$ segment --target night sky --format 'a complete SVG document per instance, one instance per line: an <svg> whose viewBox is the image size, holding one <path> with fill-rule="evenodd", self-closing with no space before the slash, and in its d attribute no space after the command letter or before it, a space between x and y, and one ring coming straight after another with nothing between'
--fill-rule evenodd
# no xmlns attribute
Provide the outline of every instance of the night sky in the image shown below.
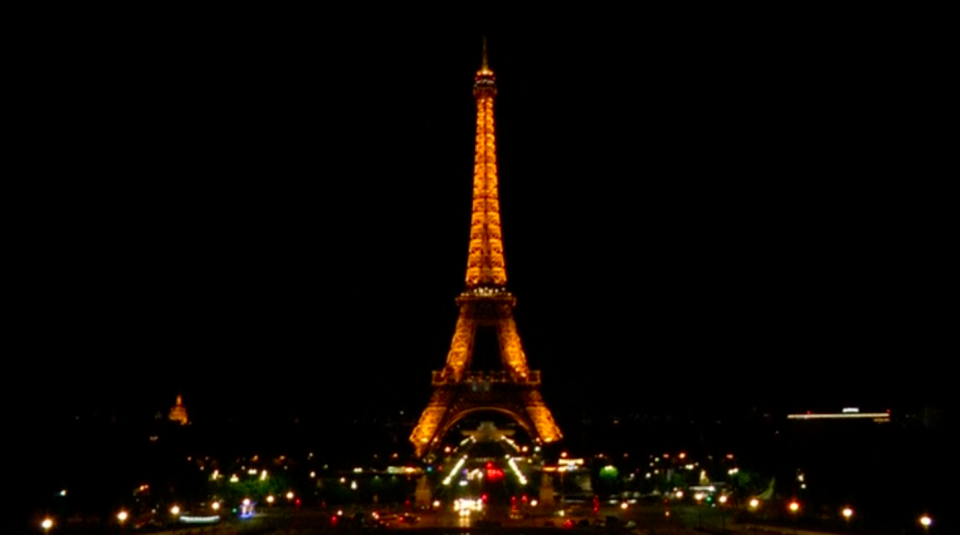
<svg viewBox="0 0 960 535"><path fill-rule="evenodd" d="M458 312L452 300L464 287L476 118L471 83L480 62L481 35L486 33L500 92L495 108L508 286L520 299L515 315L530 365L543 371L545 400L558 412L580 408L657 411L719 393L723 408L775 407L783 410L920 407L945 401L946 365L956 352L956 195L948 185L955 180L955 96L945 35L935 14L862 13L674 14L629 23L500 27L448 23L443 31L342 23L336 18L218 18L180 24L141 15L120 23L85 11L79 24L71 13L33 14L24 20L7 83L14 85L15 139L6 169L8 298L7 379L28 417L44 421L95 413L147 420L182 392L196 423L251 413L287 417L344 413L344 406L422 409L430 394L430 370L442 368Z"/></svg>

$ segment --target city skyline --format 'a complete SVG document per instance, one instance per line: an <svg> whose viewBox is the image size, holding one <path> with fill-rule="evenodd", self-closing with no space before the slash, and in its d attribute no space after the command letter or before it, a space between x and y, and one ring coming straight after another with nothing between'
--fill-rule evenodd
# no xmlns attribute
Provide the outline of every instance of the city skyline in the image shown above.
<svg viewBox="0 0 960 535"><path fill-rule="evenodd" d="M878 38L876 48L860 44L872 34L836 35L805 44L792 26L783 36L758 31L710 49L717 35L680 34L685 43L652 50L626 33L564 46L562 35L487 32L500 87L497 110L504 245L522 338L532 366L545 371L545 396L559 406L669 407L671 398L722 388L730 406L922 405L942 403L943 368L937 355L949 349L944 311L950 269L947 197L937 176L945 158L936 136L942 76L922 42L891 56L898 43ZM474 123L470 83L480 59L479 33L403 36L403 54L383 54L400 34L354 37L313 69L303 69L323 46L223 50L207 39L164 48L145 40L128 49L93 44L70 51L54 46L38 55L61 63L36 78L39 119L26 132L36 176L18 185L23 227L16 235L18 357L44 385L28 394L28 417L65 416L73 409L146 411L181 391L193 415L231 407L322 407L337 399L330 385L352 384L357 396L419 406L429 397L428 374L446 354L466 262ZM768 46L752 48L749 37L764 38Z"/></svg>

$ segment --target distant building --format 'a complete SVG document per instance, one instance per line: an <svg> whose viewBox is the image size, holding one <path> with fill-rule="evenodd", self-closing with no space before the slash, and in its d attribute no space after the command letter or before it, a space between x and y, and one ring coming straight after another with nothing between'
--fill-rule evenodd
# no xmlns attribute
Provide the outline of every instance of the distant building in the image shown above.
<svg viewBox="0 0 960 535"><path fill-rule="evenodd" d="M873 413L869 412L860 412L859 408L844 408L841 413L815 413L809 412L798 414L788 414L787 420L871 420L878 423L889 423L891 418L890 411Z"/></svg>
<svg viewBox="0 0 960 535"><path fill-rule="evenodd" d="M176 401L176 405L172 407L169 413L169 420L178 422L182 425L186 425L189 423L185 406L183 405L182 396L178 394Z"/></svg>

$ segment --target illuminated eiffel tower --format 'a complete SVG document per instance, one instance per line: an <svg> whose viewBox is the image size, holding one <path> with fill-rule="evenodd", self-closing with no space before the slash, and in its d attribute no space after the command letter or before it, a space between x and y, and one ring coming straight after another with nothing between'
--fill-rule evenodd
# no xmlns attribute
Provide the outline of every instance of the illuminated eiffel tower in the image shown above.
<svg viewBox="0 0 960 535"><path fill-rule="evenodd" d="M540 372L528 368L512 312L517 300L507 289L499 210L497 169L494 130L493 103L496 92L494 72L489 68L485 42L482 66L476 75L473 92L477 103L477 123L471 224L465 289L456 300L460 311L446 365L442 370L432 372L434 392L410 438L419 457L432 449L449 430L465 416L478 411L496 411L513 417L537 443L549 443L563 438L539 392ZM496 335L501 370L479 371L473 369L476 341L480 332Z"/></svg>

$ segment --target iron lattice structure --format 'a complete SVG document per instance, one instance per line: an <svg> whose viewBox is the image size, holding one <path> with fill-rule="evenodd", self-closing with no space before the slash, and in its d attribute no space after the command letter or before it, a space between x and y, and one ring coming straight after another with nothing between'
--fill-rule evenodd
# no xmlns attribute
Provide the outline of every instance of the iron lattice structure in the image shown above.
<svg viewBox="0 0 960 535"><path fill-rule="evenodd" d="M488 65L485 45L483 63L476 75L473 92L477 103L477 123L471 224L465 290L456 300L460 312L444 370L432 372L434 392L410 438L418 456L424 456L462 418L474 412L488 410L504 413L516 420L536 442L550 443L561 439L562 435L539 391L541 372L529 369L513 316L516 299L506 288L506 276L501 229L493 109L496 87L494 74ZM471 366L478 328L495 328L502 370L493 371L474 371Z"/></svg>

